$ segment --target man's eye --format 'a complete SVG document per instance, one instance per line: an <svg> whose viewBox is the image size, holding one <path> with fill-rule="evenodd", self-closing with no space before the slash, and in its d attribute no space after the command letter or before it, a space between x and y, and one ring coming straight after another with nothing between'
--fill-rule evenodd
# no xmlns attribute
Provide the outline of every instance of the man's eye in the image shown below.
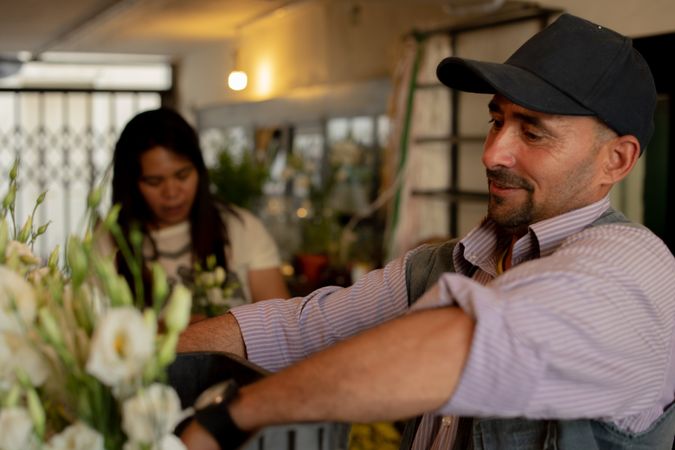
<svg viewBox="0 0 675 450"><path fill-rule="evenodd" d="M532 132L528 131L524 131L523 134L523 135L527 141L533 142L537 141L541 139L541 136L537 133Z"/></svg>
<svg viewBox="0 0 675 450"><path fill-rule="evenodd" d="M493 126L490 126L494 129L501 129L503 125L503 121L499 120L495 118L491 118L489 121L489 123Z"/></svg>

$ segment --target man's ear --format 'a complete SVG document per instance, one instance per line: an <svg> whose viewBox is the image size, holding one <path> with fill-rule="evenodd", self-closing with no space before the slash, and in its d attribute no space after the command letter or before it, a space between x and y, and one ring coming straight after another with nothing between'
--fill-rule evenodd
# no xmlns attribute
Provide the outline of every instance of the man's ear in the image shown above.
<svg viewBox="0 0 675 450"><path fill-rule="evenodd" d="M640 155L640 144L636 137L631 135L625 135L614 138L605 143L606 158L604 164L604 174L610 184L614 184L620 181L627 176L635 165Z"/></svg>

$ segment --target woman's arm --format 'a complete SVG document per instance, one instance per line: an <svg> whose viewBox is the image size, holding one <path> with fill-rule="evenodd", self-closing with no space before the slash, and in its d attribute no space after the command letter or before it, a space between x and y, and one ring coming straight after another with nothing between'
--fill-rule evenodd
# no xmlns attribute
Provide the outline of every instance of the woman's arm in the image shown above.
<svg viewBox="0 0 675 450"><path fill-rule="evenodd" d="M277 266L269 269L248 270L248 280L252 302L270 299L288 299L290 295L280 270Z"/></svg>

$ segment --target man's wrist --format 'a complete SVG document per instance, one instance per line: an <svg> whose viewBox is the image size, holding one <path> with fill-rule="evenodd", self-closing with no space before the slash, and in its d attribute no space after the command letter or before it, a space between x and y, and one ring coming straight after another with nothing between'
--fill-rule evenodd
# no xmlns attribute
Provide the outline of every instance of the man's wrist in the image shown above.
<svg viewBox="0 0 675 450"><path fill-rule="evenodd" d="M234 421L230 413L229 405L235 400L238 395L238 387L234 380L230 380L214 386L206 390L200 397L195 404L195 420L215 438L222 450L237 449L250 437L251 433L242 430Z"/></svg>

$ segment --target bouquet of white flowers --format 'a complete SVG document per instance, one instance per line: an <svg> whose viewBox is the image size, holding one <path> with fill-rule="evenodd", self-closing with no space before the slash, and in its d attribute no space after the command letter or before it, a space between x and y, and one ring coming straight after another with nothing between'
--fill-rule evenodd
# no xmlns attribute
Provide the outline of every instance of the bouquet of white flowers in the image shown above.
<svg viewBox="0 0 675 450"><path fill-rule="evenodd" d="M35 239L46 230L47 224L34 228L33 221L35 210L44 200L45 194L40 195L32 213L20 229L15 222L14 201L16 194L18 164L14 163L9 175L9 188L0 207L0 450L60 449L79 450L172 450L185 448L172 432L175 426L184 416L177 393L166 382L166 368L174 360L177 338L189 321L191 293L179 284L171 292L160 268L153 268L153 308L145 308L141 291L135 297L125 280L118 274L112 261L97 258L92 248L91 230L82 238L72 237L68 240L64 268L59 268L59 248L54 249L45 265L31 251ZM117 208L113 210L102 222L115 236ZM100 199L100 190L89 197L90 210L94 211ZM139 248L133 242L125 248L131 259Z"/></svg>

